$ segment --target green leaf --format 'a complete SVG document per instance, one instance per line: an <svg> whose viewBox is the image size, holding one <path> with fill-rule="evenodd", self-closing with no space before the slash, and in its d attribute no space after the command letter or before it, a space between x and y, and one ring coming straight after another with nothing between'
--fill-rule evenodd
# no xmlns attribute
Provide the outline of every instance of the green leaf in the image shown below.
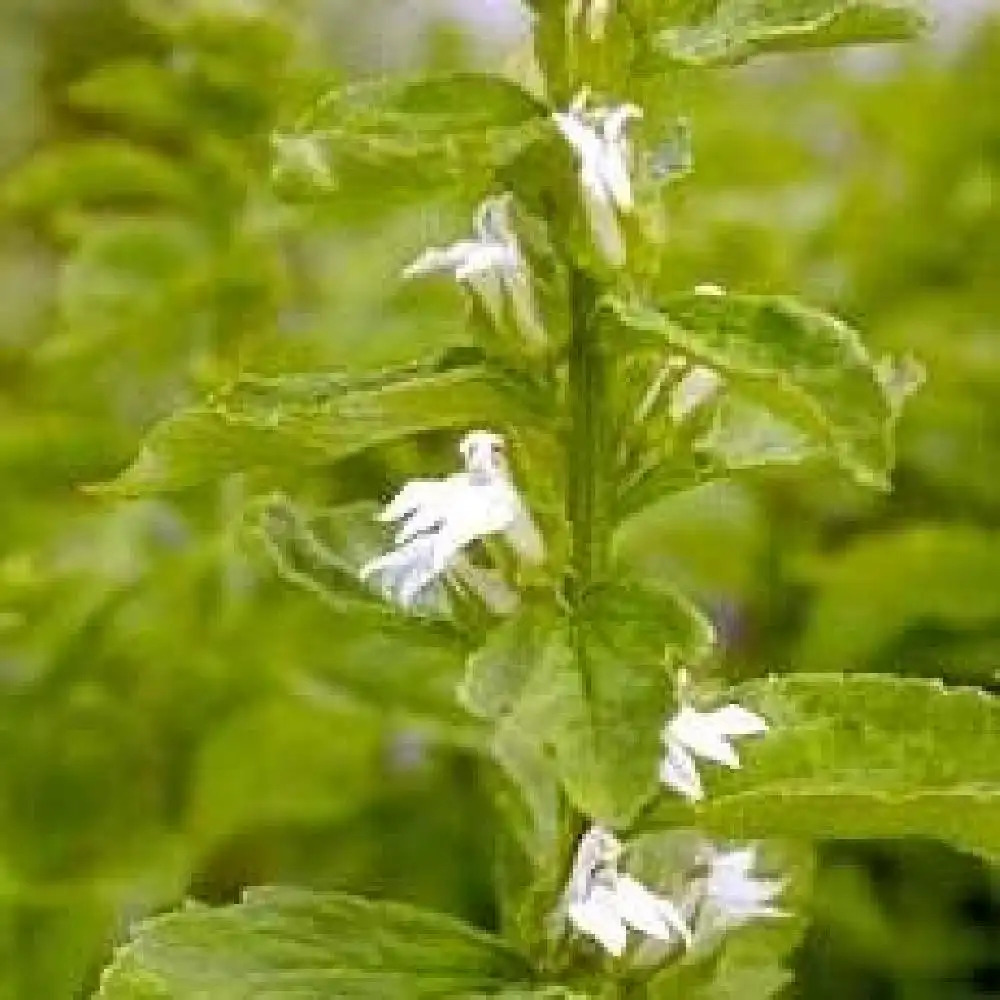
<svg viewBox="0 0 1000 1000"><path fill-rule="evenodd" d="M403 615L359 579L358 570L384 540L384 531L372 520L372 506L326 509L308 514L283 496L269 496L254 503L247 510L248 535L266 554L284 581L305 589L319 601L295 603L291 617L282 625L297 634L320 634L327 628L336 628L338 643L298 654L292 677L306 691L328 694L336 701L346 699L379 709L383 713L433 726L438 733L464 742L471 737L470 719L457 702L455 692L461 678L468 649L458 630L444 618L421 614Z"/></svg>
<svg viewBox="0 0 1000 1000"><path fill-rule="evenodd" d="M176 413L152 429L134 463L116 480L97 489L130 496L182 489L235 472L326 465L375 446L384 445L428 430L465 429L485 422L498 427L523 414L512 386L480 366L441 370L425 367L360 377L331 374L289 375L271 378L247 375L212 396L207 402Z"/></svg>
<svg viewBox="0 0 1000 1000"><path fill-rule="evenodd" d="M633 343L646 347L657 344L717 370L739 390L814 440L822 443L843 467L863 483L885 488L893 460L892 433L900 402L884 385L881 371L869 357L856 332L836 318L781 296L691 295L671 296L657 309L612 298L606 301ZM737 446L723 437L715 447L732 449ZM808 455L800 441L795 454Z"/></svg>
<svg viewBox="0 0 1000 1000"><path fill-rule="evenodd" d="M736 700L767 718L771 729L764 737L740 742L741 770L733 771L707 764L704 770L708 795L693 812L673 796L658 805L656 822L675 823L686 817L701 829L732 837L868 838L914 836L933 837L986 857L1000 860L1000 699L977 689L949 689L935 681L879 675L791 675L749 683L735 692Z"/></svg>
<svg viewBox="0 0 1000 1000"><path fill-rule="evenodd" d="M626 823L654 790L660 746L659 733L673 698L671 667L703 657L712 644L712 627L688 602L670 590L625 586L600 589L591 594L574 623L560 622L532 609L499 627L485 647L471 657L462 693L468 707L497 724L501 763L518 741L549 749L563 786L581 812L616 825Z"/></svg>
<svg viewBox="0 0 1000 1000"><path fill-rule="evenodd" d="M174 130L183 126L187 117L177 77L164 68L147 60L136 58L107 63L71 86L68 92L69 103L78 109L119 119L125 123L158 130Z"/></svg>
<svg viewBox="0 0 1000 1000"><path fill-rule="evenodd" d="M360 187L370 191L381 175L376 197L383 200L407 192L427 198L428 189L486 177L518 154L539 132L539 124L547 115L546 107L512 81L486 74L460 73L449 76L418 81L375 80L348 85L329 92L295 124L293 129L276 137L278 178L290 182L289 190L320 196L343 186L356 196Z"/></svg>
<svg viewBox="0 0 1000 1000"><path fill-rule="evenodd" d="M249 890L240 904L214 909L196 905L140 925L134 940L119 951L102 980L98 1000L341 1000L360 998L414 1000L483 997L545 997L545 991L532 991L527 966L498 940L447 917L399 904L370 902L338 894L276 888Z"/></svg>
<svg viewBox="0 0 1000 1000"><path fill-rule="evenodd" d="M648 989L649 1000L770 1000L778 995L794 978L787 965L789 955L801 937L801 921L790 922L786 920L757 924L729 935L715 959L707 968L697 966L679 965L654 978Z"/></svg>
<svg viewBox="0 0 1000 1000"><path fill-rule="evenodd" d="M47 148L6 178L0 192L0 207L19 213L34 214L69 208L101 206L145 206L149 205L190 206L197 200L197 193L189 178L179 166L161 154L121 140L113 139L95 139L59 147Z"/></svg>
<svg viewBox="0 0 1000 1000"><path fill-rule="evenodd" d="M122 342L141 343L150 355L155 347L177 351L176 340L149 345L144 335L149 329L171 325L179 341L187 331L182 324L196 325L204 322L204 313L199 307L200 276L207 263L207 248L194 227L179 219L157 215L138 219L116 217L85 227L71 255L64 261L59 290L60 335L44 345L45 357L63 359L77 352L100 346L106 350L120 350Z"/></svg>
<svg viewBox="0 0 1000 1000"><path fill-rule="evenodd" d="M681 0L670 4L656 4L650 29L653 61L658 57L668 63L692 66L705 66L740 63L760 54L863 43L898 41L914 38L927 23L914 4L896 0L707 0Z"/></svg>

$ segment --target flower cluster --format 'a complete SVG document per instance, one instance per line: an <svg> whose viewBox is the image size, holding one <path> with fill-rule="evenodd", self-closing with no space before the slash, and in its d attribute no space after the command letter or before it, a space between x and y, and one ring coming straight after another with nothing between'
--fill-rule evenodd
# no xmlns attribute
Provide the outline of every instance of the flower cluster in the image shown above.
<svg viewBox="0 0 1000 1000"><path fill-rule="evenodd" d="M599 942L612 956L622 956L627 945L626 932L629 927L658 943L657 953L668 954L682 944L693 950L712 947L725 931L756 918L783 915L772 903L783 888L782 881L755 877L756 850L753 846L722 852L706 841L702 847L701 872L694 876L676 902L655 893L618 869L625 850L616 838L601 826L592 827L580 840L570 879L559 910L576 931ZM767 728L764 718L734 703L704 713L683 702L680 708L665 725L662 736L666 751L659 770L662 783L694 803L705 796L695 757L701 757L736 769L740 761L730 741L736 737L763 734Z"/></svg>
<svg viewBox="0 0 1000 1000"><path fill-rule="evenodd" d="M569 882L557 911L559 926L568 921L577 932L592 939L617 958L626 952L629 928L645 936L642 946L646 960L659 961L682 948L698 954L712 949L726 932L757 918L781 917L787 914L772 904L785 887L781 880L756 877L757 847L751 846L730 851L718 850L709 841L701 841L693 858L693 872L676 902L652 891L631 876L619 871L626 850L617 838L601 826L593 826L580 838Z"/></svg>
<svg viewBox="0 0 1000 1000"><path fill-rule="evenodd" d="M408 609L417 604L437 580L473 587L495 611L510 610L517 596L467 557L467 549L479 539L501 538L523 562L538 563L545 557L543 538L513 480L502 436L489 430L472 430L463 437L458 448L464 468L446 478L409 481L379 516L396 525L395 547L361 566L361 578L376 581L384 594ZM610 829L594 824L580 839L567 886L553 916L560 935L568 925L618 958L627 952L630 934L642 936L644 954L669 955L676 951L710 947L726 930L756 918L782 915L772 904L784 887L781 881L756 877L757 852L754 846L726 851L701 840L694 865L675 901L649 888L623 869L628 851ZM498 331L513 325L525 345L546 344L544 325L533 294L531 272L515 229L511 195L488 198L475 215L472 238L425 251L403 271L405 278L447 272L476 298ZM556 112L552 119L577 161L583 203L595 246L606 262L617 267L625 262L624 220L634 207L626 127L643 113L634 104L589 107L589 93L584 89L565 112ZM688 702L682 673L677 712L663 725L659 781L694 804L705 797L698 758L736 769L741 765L731 740L765 733L765 719L735 703L703 712ZM722 382L712 370L694 365L675 386L668 405L672 419L678 423L717 393ZM611 4L606 0L572 4L573 22L584 19L593 38L600 38ZM713 286L699 286L698 295L726 294Z"/></svg>
<svg viewBox="0 0 1000 1000"><path fill-rule="evenodd" d="M489 579L463 558L463 551L475 540L500 534L525 561L540 562L544 553L543 541L513 482L503 451L504 440L489 431L470 431L459 446L465 469L441 480L415 480L407 483L380 515L382 521L399 523L392 551L366 562L359 571L363 580L376 579L384 594L408 609L443 575L464 579L496 609L509 608L513 600L496 580ZM545 330L532 290L531 272L514 228L510 193L486 199L474 216L473 238L426 250L402 271L405 278L448 272L477 298L497 330L505 328L508 315L526 345L545 344ZM589 92L583 89L566 112L554 112L552 120L573 151L578 162L585 207L597 248L611 264L624 264L625 246L621 221L634 207L625 130L629 120L642 117L642 110L631 104L588 108ZM608 0L595 0L585 9L590 32L599 38L610 7Z"/></svg>

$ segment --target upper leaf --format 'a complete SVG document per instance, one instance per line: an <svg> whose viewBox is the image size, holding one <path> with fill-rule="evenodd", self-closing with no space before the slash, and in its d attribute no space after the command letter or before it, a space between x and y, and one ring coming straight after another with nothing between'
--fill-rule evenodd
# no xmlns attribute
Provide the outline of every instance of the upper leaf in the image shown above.
<svg viewBox="0 0 1000 1000"><path fill-rule="evenodd" d="M21 215L42 215L63 210L102 207L189 207L197 201L198 192L190 177L179 165L162 154L123 140L108 138L49 148L28 161L6 178L0 191L0 208Z"/></svg>
<svg viewBox="0 0 1000 1000"><path fill-rule="evenodd" d="M127 125L134 124L148 129L170 131L183 127L187 114L177 76L154 62L139 57L101 65L98 69L73 85L67 95L68 100L75 108L119 119Z"/></svg>
<svg viewBox="0 0 1000 1000"><path fill-rule="evenodd" d="M666 347L719 372L776 415L826 445L838 462L861 482L885 488L893 459L892 432L900 401L884 386L878 367L872 362L856 332L838 319L788 298L772 296L687 294L670 297L657 309L612 298L607 301L632 343Z"/></svg>
<svg viewBox="0 0 1000 1000"><path fill-rule="evenodd" d="M330 463L367 449L429 430L472 427L485 421L502 426L522 410L514 388L480 366L445 369L415 368L363 377L328 374L291 375L269 378L246 375L202 404L177 412L153 428L134 462L120 477L102 489L125 495L138 495L181 489L234 472Z"/></svg>
<svg viewBox="0 0 1000 1000"><path fill-rule="evenodd" d="M753 682L736 691L737 701L765 716L771 727L766 737L741 744L742 770L713 769L705 802L697 808L697 826L731 837L865 838L916 835L936 838L988 857L1000 858L1000 699L975 689L947 689L938 682L878 675L796 675ZM677 799L664 799L656 820L672 823L689 811Z"/></svg>
<svg viewBox="0 0 1000 1000"><path fill-rule="evenodd" d="M550 94L564 101L586 83L599 91L619 92L627 80L634 98L644 91L641 101L647 109L662 98L670 102L678 88L678 71L739 64L761 54L865 43L898 41L915 37L925 25L925 19L907 0L615 0L611 3L594 0L570 5L563 0L526 0L535 14L535 52Z"/></svg>
<svg viewBox="0 0 1000 1000"><path fill-rule="evenodd" d="M925 26L925 20L913 4L898 0L675 0L666 4L655 3L650 25L652 49L656 56L673 63L696 66L740 63L759 54L854 44L905 40L914 37Z"/></svg>
<svg viewBox="0 0 1000 1000"><path fill-rule="evenodd" d="M518 742L548 749L567 793L583 813L615 825L625 823L654 790L659 749L659 733L673 700L671 667L703 657L712 644L712 628L694 607L673 591L636 586L603 588L590 595L574 623L558 622L531 608L498 628L487 645L471 658L462 696L472 710L498 724L498 736L507 756Z"/></svg>
<svg viewBox="0 0 1000 1000"><path fill-rule="evenodd" d="M485 997L543 997L545 992L533 992L525 963L496 939L449 918L400 904L375 903L333 893L271 888L250 890L240 904L217 909L195 906L142 924L134 940L120 950L104 975L98 997L104 1000L251 1000L335 1000L366 997L374 1000Z"/></svg>
<svg viewBox="0 0 1000 1000"><path fill-rule="evenodd" d="M439 78L404 82L381 80L352 84L330 91L302 116L289 133L277 136L278 172L307 195L334 191L356 178L370 188L381 172L384 183L378 189L379 199L411 191L426 199L428 187L438 187L459 181L476 183L520 152L536 133L535 124L546 115L546 107L512 81L486 74L462 73Z"/></svg>

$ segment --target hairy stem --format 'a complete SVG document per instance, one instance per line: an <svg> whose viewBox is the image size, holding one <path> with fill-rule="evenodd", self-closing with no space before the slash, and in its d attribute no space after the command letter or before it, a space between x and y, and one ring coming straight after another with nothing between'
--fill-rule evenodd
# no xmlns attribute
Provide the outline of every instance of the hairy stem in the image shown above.
<svg viewBox="0 0 1000 1000"><path fill-rule="evenodd" d="M587 647L586 598L592 587L606 576L609 558L607 455L608 422L606 362L596 323L597 282L582 270L571 268L569 281L571 326L569 340L567 375L569 426L567 438L568 483L566 509L571 534L567 591L574 654L587 702L594 687ZM587 825L587 818L571 810L566 827L572 838L568 845L570 861L577 841Z"/></svg>
<svg viewBox="0 0 1000 1000"><path fill-rule="evenodd" d="M580 269L570 271L571 323L568 362L568 386L570 425L568 437L568 480L567 517L571 528L570 571L570 597L573 607L577 608L590 587L606 575L609 549L607 506L608 486L606 478L608 419L606 400L606 362L596 327L596 283Z"/></svg>

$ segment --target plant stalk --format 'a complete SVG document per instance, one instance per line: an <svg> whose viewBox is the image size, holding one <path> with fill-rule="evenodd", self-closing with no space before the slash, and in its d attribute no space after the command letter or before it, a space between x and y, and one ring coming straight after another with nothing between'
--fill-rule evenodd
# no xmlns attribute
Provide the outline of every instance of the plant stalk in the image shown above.
<svg viewBox="0 0 1000 1000"><path fill-rule="evenodd" d="M574 268L569 272L571 324L568 357L568 385L569 407L567 516L571 530L569 595L572 608L577 609L590 589L606 576L609 553L608 485L606 476L608 423L606 359L596 326L596 282L582 270Z"/></svg>

